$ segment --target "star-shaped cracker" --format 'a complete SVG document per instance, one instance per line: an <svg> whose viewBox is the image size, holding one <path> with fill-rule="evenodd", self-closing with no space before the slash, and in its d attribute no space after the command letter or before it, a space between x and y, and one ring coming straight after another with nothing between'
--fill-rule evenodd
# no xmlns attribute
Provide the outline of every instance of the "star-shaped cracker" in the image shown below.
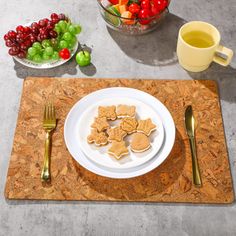
<svg viewBox="0 0 236 236"><path fill-rule="evenodd" d="M117 116L118 118L131 117L135 117L135 115L136 107L134 106L122 105L118 105L116 111Z"/></svg>
<svg viewBox="0 0 236 236"><path fill-rule="evenodd" d="M98 109L98 117L104 117L108 120L116 120L117 117L116 112L116 106L99 106Z"/></svg>
<svg viewBox="0 0 236 236"><path fill-rule="evenodd" d="M95 145L99 146L106 145L108 141L108 139L105 133L106 132L97 132L97 130L96 129L92 129L91 132L91 133L87 138L88 143L95 143Z"/></svg>
<svg viewBox="0 0 236 236"><path fill-rule="evenodd" d="M126 146L125 147L125 142L123 141L120 142L114 141L113 140L112 145L109 149L108 152L108 154L112 155L117 159L119 160L121 157L127 155L129 152Z"/></svg>
<svg viewBox="0 0 236 236"><path fill-rule="evenodd" d="M105 117L99 118L100 117L96 118L95 117L94 123L90 126L95 129L99 132L103 131L109 128L109 125Z"/></svg>
<svg viewBox="0 0 236 236"><path fill-rule="evenodd" d="M120 124L121 129L128 133L129 134L130 134L136 131L137 124L138 124L135 118L127 117L128 118L123 118Z"/></svg>
<svg viewBox="0 0 236 236"><path fill-rule="evenodd" d="M156 125L152 123L152 121L150 118L145 120L140 120L138 121L137 132L140 132L146 134L148 136L156 129Z"/></svg>
<svg viewBox="0 0 236 236"><path fill-rule="evenodd" d="M108 139L110 141L117 141L119 142L123 140L123 139L127 134L126 132L119 127L116 127L109 129L107 132L109 136Z"/></svg>

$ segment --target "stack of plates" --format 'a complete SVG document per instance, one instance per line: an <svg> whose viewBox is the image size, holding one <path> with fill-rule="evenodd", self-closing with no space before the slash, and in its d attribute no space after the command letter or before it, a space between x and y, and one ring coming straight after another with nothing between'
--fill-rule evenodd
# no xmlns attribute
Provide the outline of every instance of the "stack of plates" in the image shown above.
<svg viewBox="0 0 236 236"><path fill-rule="evenodd" d="M66 145L70 153L77 162L89 171L102 176L113 178L130 178L139 176L145 174L159 166L168 156L173 146L175 139L175 127L172 116L165 106L158 100L152 96L144 92L135 89L125 88L110 88L97 91L88 95L76 103L70 111L66 119L64 129L64 136ZM129 155L122 157L119 161L107 154L109 146L99 147L87 143L87 137L90 132L90 126L97 115L97 110L98 106L120 105L118 104L134 105L136 108L137 119L144 119L151 118L153 122L157 127L157 130L150 135L151 147L150 149L142 153L134 153L130 150ZM125 141L129 142L129 137L125 137ZM115 125L117 121L113 121L113 125Z"/></svg>

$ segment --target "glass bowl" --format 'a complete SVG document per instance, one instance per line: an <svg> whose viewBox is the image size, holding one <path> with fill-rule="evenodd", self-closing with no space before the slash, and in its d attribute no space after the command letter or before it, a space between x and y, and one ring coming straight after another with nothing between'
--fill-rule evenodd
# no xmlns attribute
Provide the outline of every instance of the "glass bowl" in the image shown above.
<svg viewBox="0 0 236 236"><path fill-rule="evenodd" d="M109 11L107 7L103 5L102 0L97 0L100 12L108 27L125 34L132 35L141 35L149 32L152 31L157 28L160 23L165 17L169 12L168 8L170 1L171 0L168 0L168 5L163 11L158 14L155 15L148 18L127 18L116 15L115 12L113 12Z"/></svg>

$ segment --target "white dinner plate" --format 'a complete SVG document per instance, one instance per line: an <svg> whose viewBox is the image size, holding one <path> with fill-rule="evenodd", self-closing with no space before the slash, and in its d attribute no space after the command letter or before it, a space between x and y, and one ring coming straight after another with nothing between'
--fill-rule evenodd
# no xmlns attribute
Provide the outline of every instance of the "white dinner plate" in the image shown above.
<svg viewBox="0 0 236 236"><path fill-rule="evenodd" d="M75 160L81 165L88 170L96 174L107 177L114 178L130 178L142 175L154 169L160 165L167 157L172 149L175 139L175 127L173 119L169 111L159 100L148 94L139 90L127 88L114 87L114 88L103 89L92 93L86 96L76 103L69 112L65 121L64 130L64 137L66 145L70 153ZM164 141L161 147L155 156L144 163L140 165L134 167L122 169L123 168L111 168L99 165L86 156L86 155L82 150L79 145L76 141L76 137L78 137L78 122L90 105L96 103L105 99L111 99L111 97L115 101L120 98L133 99L141 102L147 105L153 111L158 114L160 120L163 125L164 135Z"/></svg>
<svg viewBox="0 0 236 236"><path fill-rule="evenodd" d="M136 99L125 97L117 97L117 99L112 98L100 99L97 103L91 102L93 103L88 104L88 108L79 116L75 125L75 130L77 130L76 136L72 138L80 147L87 157L97 164L108 168L117 169L123 169L132 168L143 164L151 159L159 150L164 140L164 131L162 123L160 118L158 114L150 107L144 103ZM153 123L157 126L157 129L151 134L149 138L151 143L151 147L147 151L140 153L135 153L131 151L129 146L128 146L129 154L125 156L118 160L107 153L107 150L110 148L111 144L105 146L99 147L94 144L89 144L87 141L87 137L91 131L91 127L90 127L93 122L95 117L97 117L98 109L99 106L103 106L120 105L118 104L131 105L136 106L136 119L141 120L151 118ZM127 146L132 138L132 133L131 135L127 135L124 139L127 144ZM119 125L120 119L109 123L113 127Z"/></svg>

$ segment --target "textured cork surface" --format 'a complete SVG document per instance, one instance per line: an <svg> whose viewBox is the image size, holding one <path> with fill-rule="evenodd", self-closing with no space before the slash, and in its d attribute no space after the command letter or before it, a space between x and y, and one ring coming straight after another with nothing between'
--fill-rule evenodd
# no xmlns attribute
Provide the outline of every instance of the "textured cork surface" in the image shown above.
<svg viewBox="0 0 236 236"><path fill-rule="evenodd" d="M215 82L211 81L144 80L112 79L83 79L27 78L24 82L24 86L8 173L5 191L5 198L10 199L68 200L125 201L207 203L231 203L234 199L231 176L228 159L217 88ZM171 153L163 164L148 174L135 178L124 180L116 180L98 176L88 171L75 162L67 150L63 138L63 128L65 117L73 105L84 96L99 89L118 86L132 87L149 93L165 104L173 116L177 132L175 144ZM41 168L43 164L44 144L45 133L42 127L43 106L47 100L53 100L56 107L58 120L57 128L53 135L53 140L51 164L52 178L51 184L43 185L40 180ZM192 174L190 149L184 126L183 118L185 107L192 103L197 124L196 131L196 139L199 163L203 184L203 188L196 188L192 183Z"/></svg>

